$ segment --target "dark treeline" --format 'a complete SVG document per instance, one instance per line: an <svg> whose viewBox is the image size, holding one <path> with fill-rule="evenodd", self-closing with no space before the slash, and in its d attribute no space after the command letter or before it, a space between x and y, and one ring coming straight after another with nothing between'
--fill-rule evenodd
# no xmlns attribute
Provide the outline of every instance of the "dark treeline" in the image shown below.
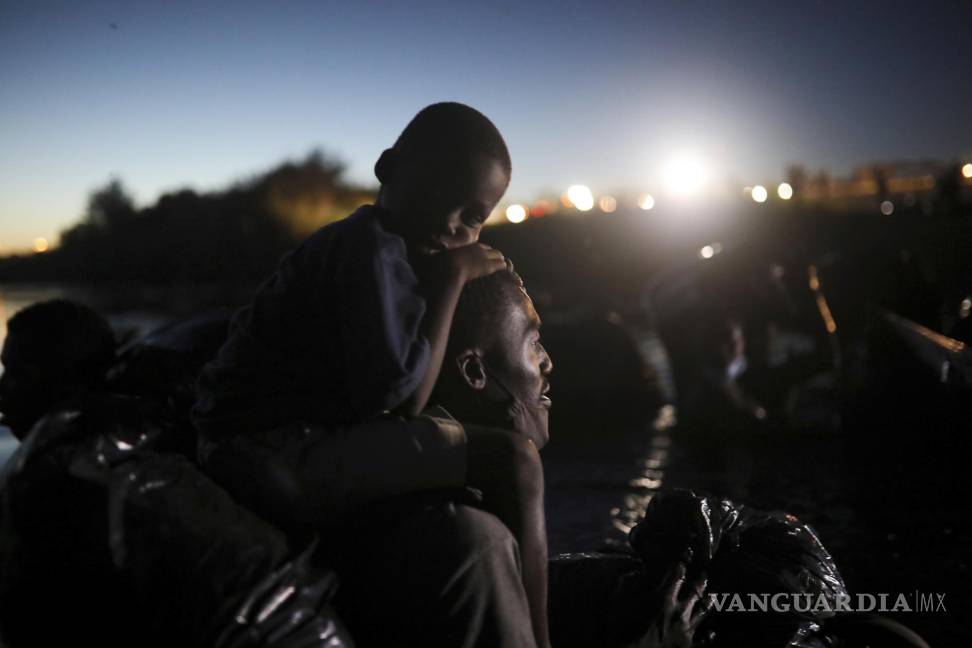
<svg viewBox="0 0 972 648"><path fill-rule="evenodd" d="M46 281L96 283L133 282L155 284L198 282L221 283L249 283L260 279L284 252L309 232L323 224L346 215L358 205L371 201L373 192L351 185L344 178L344 166L316 151L300 162L287 162L266 173L218 192L198 193L188 189L165 194L153 205L137 208L118 179L93 192L82 220L62 233L60 244L49 253L0 259L0 281Z"/></svg>
<svg viewBox="0 0 972 648"><path fill-rule="evenodd" d="M561 309L582 308L592 310L636 308L647 281L665 269L718 268L721 275L747 277L747 272L727 272L727 263L781 264L794 273L805 274L808 264L840 262L843 283L862 282L863 276L878 275L868 286L891 284L904 252L949 302L967 295L972 285L968 256L972 238L972 203L953 189L948 200L896 205L893 216L882 215L876 203L851 210L838 210L799 201L758 206L748 203L725 204L691 212L660 206L650 213L627 207L612 215L567 213L531 220L516 227L487 227L481 239L510 255L540 304ZM347 183L342 165L317 152L298 162L290 162L220 192L198 193L188 189L163 195L155 204L138 209L118 180L93 192L81 221L63 232L60 244L50 252L0 259L0 282L71 283L110 287L119 308L129 300L142 301L158 287L159 301L166 301L175 286L186 302L206 283L214 293L201 301L233 305L272 269L281 255L319 226L343 217L374 198L374 192ZM709 263L699 260L700 246L717 242L727 250Z"/></svg>

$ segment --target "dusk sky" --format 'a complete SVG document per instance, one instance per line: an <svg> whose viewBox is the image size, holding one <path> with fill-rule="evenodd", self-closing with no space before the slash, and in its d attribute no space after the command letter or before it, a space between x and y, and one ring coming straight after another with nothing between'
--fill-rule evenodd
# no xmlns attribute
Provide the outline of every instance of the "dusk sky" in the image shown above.
<svg viewBox="0 0 972 648"><path fill-rule="evenodd" d="M218 189L318 147L346 161L353 181L372 185L374 160L418 109L437 100L457 100L476 106L494 120L508 141L515 167L508 200L527 200L583 182L599 193L654 187L664 160L681 151L695 152L717 176L747 182L779 180L791 161L841 174L863 162L894 159L972 160L972 2L550 2L461 2L59 3L6 1L0 9L0 252L26 248L40 235L56 242L58 232L81 216L89 192L116 176L132 191L139 205L154 202L162 192L186 186L202 190Z"/></svg>

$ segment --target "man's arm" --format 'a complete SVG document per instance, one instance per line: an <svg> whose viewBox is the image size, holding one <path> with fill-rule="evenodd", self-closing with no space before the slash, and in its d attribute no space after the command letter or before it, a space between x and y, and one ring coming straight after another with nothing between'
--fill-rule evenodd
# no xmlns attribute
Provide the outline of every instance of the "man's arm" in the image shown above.
<svg viewBox="0 0 972 648"><path fill-rule="evenodd" d="M467 484L480 489L483 495L483 507L498 517L510 530L519 545L522 561L522 578L529 605L535 640L539 648L550 648L547 614L547 566L548 552L545 520L543 467L536 447L533 442L522 435L504 430L467 426Z"/></svg>

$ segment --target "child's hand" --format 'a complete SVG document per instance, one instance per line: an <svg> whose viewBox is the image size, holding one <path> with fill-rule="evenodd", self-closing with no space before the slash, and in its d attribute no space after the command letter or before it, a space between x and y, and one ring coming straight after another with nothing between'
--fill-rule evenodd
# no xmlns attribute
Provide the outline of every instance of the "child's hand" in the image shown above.
<svg viewBox="0 0 972 648"><path fill-rule="evenodd" d="M470 245L454 248L441 253L444 262L448 264L450 270L461 277L464 283L507 268L507 263L504 255L499 251L481 243L476 243Z"/></svg>

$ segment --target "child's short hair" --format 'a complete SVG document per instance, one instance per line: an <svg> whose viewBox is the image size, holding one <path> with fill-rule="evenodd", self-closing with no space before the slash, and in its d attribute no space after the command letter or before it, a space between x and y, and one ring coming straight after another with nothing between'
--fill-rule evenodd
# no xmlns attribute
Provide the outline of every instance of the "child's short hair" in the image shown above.
<svg viewBox="0 0 972 648"><path fill-rule="evenodd" d="M457 102L443 102L430 105L418 112L400 134L394 145L394 149L407 154L413 151L431 148L435 149L447 146L460 146L486 154L500 162L508 176L512 175L511 158L504 140L498 129L485 115L473 108Z"/></svg>

